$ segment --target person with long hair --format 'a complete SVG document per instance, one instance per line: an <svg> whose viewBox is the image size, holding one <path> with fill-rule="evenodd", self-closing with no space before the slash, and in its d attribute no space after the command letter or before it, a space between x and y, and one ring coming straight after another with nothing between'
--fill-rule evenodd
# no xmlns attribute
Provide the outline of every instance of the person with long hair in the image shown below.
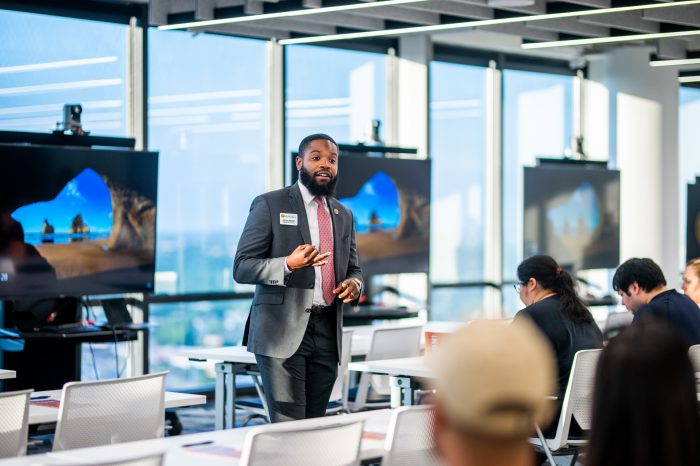
<svg viewBox="0 0 700 466"><path fill-rule="evenodd" d="M586 466L683 466L700 465L700 417L698 413L694 372L687 350L687 342L679 331L663 321L644 319L639 324L628 327L609 343L601 354L597 367L592 409L592 425L585 462Z"/></svg>
<svg viewBox="0 0 700 466"><path fill-rule="evenodd" d="M577 294L573 278L567 271L560 267L554 259L545 255L536 255L526 259L517 267L517 272L519 283L515 285L521 300L527 306L517 313L516 318L530 318L547 338L555 354L558 368L558 382L559 386L558 401L560 406L567 386L574 357L577 351L602 347L603 337L590 312ZM546 433L551 434L554 424Z"/></svg>
<svg viewBox="0 0 700 466"><path fill-rule="evenodd" d="M700 258L694 258L687 262L682 278L682 289L685 294L697 304L700 305Z"/></svg>

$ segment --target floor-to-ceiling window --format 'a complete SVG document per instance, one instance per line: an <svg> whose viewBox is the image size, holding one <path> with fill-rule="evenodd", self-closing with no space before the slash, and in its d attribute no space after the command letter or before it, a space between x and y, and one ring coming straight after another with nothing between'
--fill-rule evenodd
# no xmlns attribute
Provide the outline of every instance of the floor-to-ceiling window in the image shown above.
<svg viewBox="0 0 700 466"><path fill-rule="evenodd" d="M433 61L430 66L430 156L432 160L431 233L431 283L436 284L453 284L484 281L484 220L487 132L486 121L487 69L482 67L437 61ZM431 289L431 320L460 320L478 317L483 310L483 287L446 287Z"/></svg>
<svg viewBox="0 0 700 466"><path fill-rule="evenodd" d="M127 122L129 109L127 101L128 79L128 49L129 27L124 24L5 10L0 10L0 98L0 130L42 133L51 133L63 119L63 104L78 104L82 106L81 122L84 130L95 136L128 136ZM83 379L113 377L125 371L131 343L113 344L82 344ZM119 357L113 357L116 350Z"/></svg>
<svg viewBox="0 0 700 466"><path fill-rule="evenodd" d="M164 32L151 29L149 33L149 55L148 116L149 148L160 152L157 234L156 294L178 294L248 291L248 287L235 284L232 277L232 265L236 247L253 198L264 191L266 174L264 105L266 76L265 41L183 32ZM170 369L168 384L183 388L211 381L210 367L195 368L176 355L179 348L189 346L220 346L240 343L250 300L234 300L150 305L150 319L157 325L152 332L150 351L151 370Z"/></svg>
<svg viewBox="0 0 700 466"><path fill-rule="evenodd" d="M523 258L522 244L523 232L523 166L535 166L537 158L562 158L567 150L572 149L573 85L574 76L506 69L503 73L503 272L504 280L516 280L516 267ZM505 286L503 299L505 316L509 316L522 307L517 295L511 286Z"/></svg>

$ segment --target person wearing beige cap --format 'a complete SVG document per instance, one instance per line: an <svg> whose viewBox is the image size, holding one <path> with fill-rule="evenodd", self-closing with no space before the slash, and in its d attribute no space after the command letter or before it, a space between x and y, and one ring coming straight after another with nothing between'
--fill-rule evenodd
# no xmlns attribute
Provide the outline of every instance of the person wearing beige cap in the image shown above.
<svg viewBox="0 0 700 466"><path fill-rule="evenodd" d="M438 453L447 466L534 466L535 459L533 447L528 443L528 437L534 435L535 425L546 425L551 419L552 409L546 397L556 392L556 372L554 356L549 344L530 321L522 320L509 324L499 321L474 321L453 334L430 356L429 363L435 370L437 395L434 431L435 445Z"/></svg>

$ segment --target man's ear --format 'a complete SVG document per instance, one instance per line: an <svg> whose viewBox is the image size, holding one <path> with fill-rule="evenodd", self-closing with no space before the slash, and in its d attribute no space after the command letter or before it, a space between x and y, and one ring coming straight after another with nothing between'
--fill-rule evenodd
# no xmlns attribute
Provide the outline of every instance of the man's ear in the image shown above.
<svg viewBox="0 0 700 466"><path fill-rule="evenodd" d="M301 169L302 165L302 157L298 155L297 157L296 155L295 162L297 171L299 171Z"/></svg>
<svg viewBox="0 0 700 466"><path fill-rule="evenodd" d="M627 292L628 296L634 296L638 295L641 291L641 289L637 282L632 282L628 288Z"/></svg>

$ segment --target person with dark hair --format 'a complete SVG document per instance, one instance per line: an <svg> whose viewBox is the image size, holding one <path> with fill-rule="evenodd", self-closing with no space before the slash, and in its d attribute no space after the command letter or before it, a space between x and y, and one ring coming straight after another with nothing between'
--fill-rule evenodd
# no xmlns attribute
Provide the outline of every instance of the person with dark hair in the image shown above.
<svg viewBox="0 0 700 466"><path fill-rule="evenodd" d="M586 466L681 466L700 465L700 416L698 412L694 370L688 355L686 342L682 334L664 322L646 322L628 327L610 342L602 352L597 366L592 409L592 426L585 462Z"/></svg>
<svg viewBox="0 0 700 466"><path fill-rule="evenodd" d="M687 296L679 293L674 289L667 289L666 280L660 267L649 258L632 258L620 265L615 272L612 282L613 288L620 296L623 304L634 316L633 323L637 322L643 319L658 319L665 320L685 335L688 345L700 344L700 313L697 305Z"/></svg>
<svg viewBox="0 0 700 466"><path fill-rule="evenodd" d="M337 374L341 348L343 305L359 298L362 284L357 254L352 213L333 197L338 174L338 145L329 135L314 134L302 139L296 161L300 181L292 186L264 194L254 199L234 259L234 279L239 283L257 285L244 333L243 343L255 356L261 375L271 422L324 416Z"/></svg>
<svg viewBox="0 0 700 466"><path fill-rule="evenodd" d="M682 278L682 289L685 295L692 299L696 304L700 305L700 258L694 258L687 262Z"/></svg>
<svg viewBox="0 0 700 466"><path fill-rule="evenodd" d="M589 311L577 294L572 276L558 265L554 259L545 255L536 255L526 259L516 268L519 282L516 286L521 301L527 306L516 314L516 318L530 318L544 334L550 343L556 356L559 388L558 401L560 407L567 386L575 353L581 350L602 348L603 336ZM545 433L551 434L556 425L552 425Z"/></svg>

